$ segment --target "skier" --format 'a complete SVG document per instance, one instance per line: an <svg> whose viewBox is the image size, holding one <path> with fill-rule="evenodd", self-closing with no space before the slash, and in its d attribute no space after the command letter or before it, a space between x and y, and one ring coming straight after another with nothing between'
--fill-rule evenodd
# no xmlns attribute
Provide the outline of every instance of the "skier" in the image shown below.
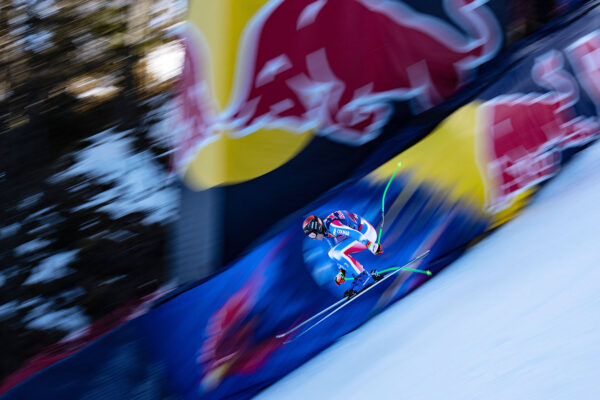
<svg viewBox="0 0 600 400"><path fill-rule="evenodd" d="M369 249L375 256L383 252L381 247L377 242L377 234L375 228L366 220L356 214L343 210L332 212L322 221L318 216L312 215L306 218L303 223L303 231L311 239L321 240L325 238L331 247L328 254L339 266L339 271L335 278L335 282L338 286L345 282L347 268L352 268L357 274L347 295L352 295L381 278L374 270L370 273L354 258L349 254Z"/></svg>

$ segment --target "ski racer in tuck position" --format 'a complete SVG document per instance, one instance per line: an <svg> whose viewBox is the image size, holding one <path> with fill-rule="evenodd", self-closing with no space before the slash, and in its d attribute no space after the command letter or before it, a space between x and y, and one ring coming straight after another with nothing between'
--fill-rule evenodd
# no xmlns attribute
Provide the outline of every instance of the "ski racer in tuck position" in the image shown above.
<svg viewBox="0 0 600 400"><path fill-rule="evenodd" d="M303 231L310 239L321 240L326 239L330 247L328 254L339 266L339 271L335 278L335 282L338 286L345 282L347 269L353 269L356 273L351 288L346 294L351 295L358 292L382 277L373 269L370 273L354 258L349 254L369 249L375 256L384 252L377 242L377 233L374 227L365 219L353 213L343 210L339 210L330 214L323 220L314 214L306 218L303 223Z"/></svg>

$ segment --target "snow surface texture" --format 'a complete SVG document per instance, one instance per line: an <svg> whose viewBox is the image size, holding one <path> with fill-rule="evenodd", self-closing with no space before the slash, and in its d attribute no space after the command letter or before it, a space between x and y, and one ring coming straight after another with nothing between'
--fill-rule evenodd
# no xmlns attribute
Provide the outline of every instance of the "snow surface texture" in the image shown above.
<svg viewBox="0 0 600 400"><path fill-rule="evenodd" d="M258 399L435 399L600 399L600 267L600 142L577 155L558 176L544 187L531 205L517 217L480 243L426 284L283 379L258 395Z"/></svg>

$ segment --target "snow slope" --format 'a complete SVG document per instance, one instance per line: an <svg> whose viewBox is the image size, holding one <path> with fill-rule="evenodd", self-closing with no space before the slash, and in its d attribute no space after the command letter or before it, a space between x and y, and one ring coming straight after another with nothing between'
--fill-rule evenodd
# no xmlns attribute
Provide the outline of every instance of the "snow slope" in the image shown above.
<svg viewBox="0 0 600 400"><path fill-rule="evenodd" d="M499 229L426 284L283 379L258 395L258 399L462 399L600 399L600 207L600 142L577 155L558 176L543 188L530 206L515 219Z"/></svg>

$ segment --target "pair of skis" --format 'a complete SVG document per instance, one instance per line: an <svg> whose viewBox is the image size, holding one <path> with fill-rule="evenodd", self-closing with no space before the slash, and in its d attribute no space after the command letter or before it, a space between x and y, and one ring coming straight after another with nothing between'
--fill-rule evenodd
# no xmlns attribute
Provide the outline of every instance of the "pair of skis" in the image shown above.
<svg viewBox="0 0 600 400"><path fill-rule="evenodd" d="M386 280L400 271L405 270L426 273L428 275L432 274L428 271L415 270L407 267L424 258L429 254L429 250L428 250L414 258L404 265L394 269L389 273L385 274L382 279L379 280L368 286L357 293L344 297L336 302L285 332L275 336L280 339L290 336L290 339L289 339L283 343L289 343L301 337L316 327L338 311ZM290 335L304 327L307 327L297 335L291 336Z"/></svg>

